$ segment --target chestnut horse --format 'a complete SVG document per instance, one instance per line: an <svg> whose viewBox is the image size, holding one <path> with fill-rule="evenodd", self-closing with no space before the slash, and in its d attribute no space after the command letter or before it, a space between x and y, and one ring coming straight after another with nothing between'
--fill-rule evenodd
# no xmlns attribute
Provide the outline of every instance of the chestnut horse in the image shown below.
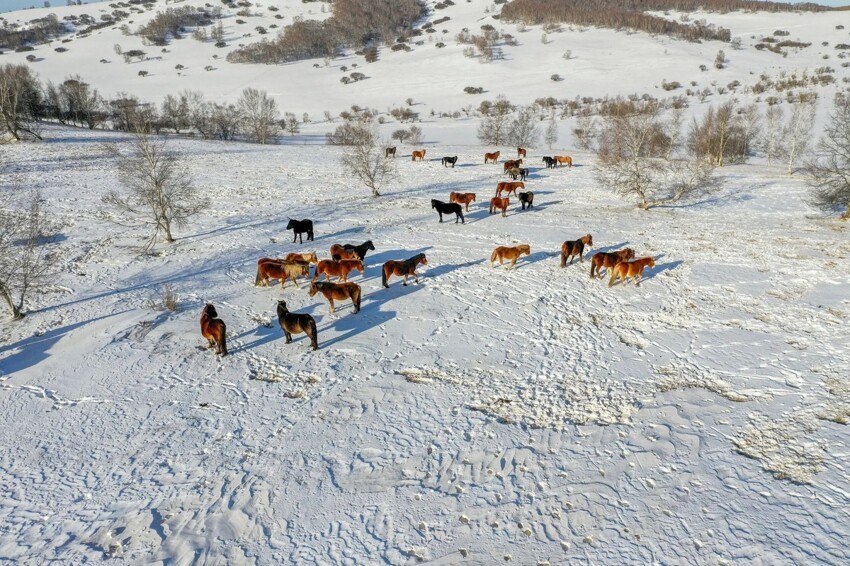
<svg viewBox="0 0 850 566"><path fill-rule="evenodd" d="M394 158L396 157L396 147L387 147L385 151L385 158L387 158L391 156Z"/></svg>
<svg viewBox="0 0 850 566"><path fill-rule="evenodd" d="M452 203L465 204L465 211L469 213L469 204L476 201L476 193L466 193L450 192L450 202Z"/></svg>
<svg viewBox="0 0 850 566"><path fill-rule="evenodd" d="M337 278L338 282L347 282L348 275L352 270L356 270L363 274L364 270L363 262L358 259L337 260L321 260L316 267L316 273L311 281L316 281L323 273L328 281L332 276Z"/></svg>
<svg viewBox="0 0 850 566"><path fill-rule="evenodd" d="M497 209L501 209L503 217L506 217L506 212L509 205L509 198L506 197L502 198L496 197L490 198L490 205L489 214L493 214Z"/></svg>
<svg viewBox="0 0 850 566"><path fill-rule="evenodd" d="M255 281L255 286L261 285L265 286L269 286L272 279L278 279L281 283L281 288L284 288L287 279L291 279L296 287L299 287L297 283L297 277L302 276L309 277L309 264L305 262L301 262L297 261L293 262L283 261L271 258L259 258L257 265L257 271Z"/></svg>
<svg viewBox="0 0 850 566"><path fill-rule="evenodd" d="M223 356L228 355L226 343L226 326L224 322L218 318L217 312L214 306L208 303L204 308L200 320L200 324L202 336L208 341L209 348L216 347L216 354Z"/></svg>
<svg viewBox="0 0 850 566"><path fill-rule="evenodd" d="M553 160L556 164L561 165L567 164L571 169L572 165L572 158L569 156L554 156Z"/></svg>
<svg viewBox="0 0 850 566"><path fill-rule="evenodd" d="M517 189L525 189L524 182L520 181L503 181L498 183L495 195L496 197L500 197L502 192L506 192L509 196L512 192L516 196Z"/></svg>
<svg viewBox="0 0 850 566"><path fill-rule="evenodd" d="M504 173L508 173L511 169L515 168L519 168L522 164L522 159L518 159L516 160L506 160L503 165L503 169Z"/></svg>
<svg viewBox="0 0 850 566"><path fill-rule="evenodd" d="M423 149L421 150L416 150L412 151L412 161L416 161L418 157L419 162L420 161L424 160L425 155L427 150Z"/></svg>
<svg viewBox="0 0 850 566"><path fill-rule="evenodd" d="M530 246L525 244L513 247L505 246L496 247L492 253L490 258L491 264L491 268L495 267L494 263L497 259L502 266L505 260L510 260L511 262L507 269L512 269L514 268L518 258L523 254L530 255Z"/></svg>
<svg viewBox="0 0 850 566"><path fill-rule="evenodd" d="M652 257L648 256L632 261L623 261L615 265L611 270L611 276L608 287L612 287L619 276L623 286L630 276L635 282L636 286L639 286L643 271L647 267L655 267L655 263Z"/></svg>
<svg viewBox="0 0 850 566"><path fill-rule="evenodd" d="M359 245L345 244L343 246L344 250L353 251L357 254L357 259L361 259L361 263L365 258L367 251L372 250L374 252L375 248L372 241L369 240Z"/></svg>
<svg viewBox="0 0 850 566"><path fill-rule="evenodd" d="M484 162L486 165L489 161L495 164L500 155L500 151L496 151L496 152L489 153L485 153L484 156Z"/></svg>
<svg viewBox="0 0 850 566"><path fill-rule="evenodd" d="M340 284L328 282L317 282L313 281L310 286L309 295L314 296L320 291L328 301L330 312L334 314L335 310L334 300L341 301L347 299L352 299L355 314L360 311L361 299L361 290L360 286L354 283L344 283Z"/></svg>
<svg viewBox="0 0 850 566"><path fill-rule="evenodd" d="M527 156L527 150L523 148L519 147L517 147L517 157L519 158L523 158Z"/></svg>
<svg viewBox="0 0 850 566"><path fill-rule="evenodd" d="M282 300L278 302L277 309L279 324L285 335L287 344L292 343L292 334L305 333L310 338L313 351L318 349L317 336L317 329L315 321L309 314L294 313L289 311L285 301Z"/></svg>
<svg viewBox="0 0 850 566"><path fill-rule="evenodd" d="M592 234L588 234L574 241L566 241L562 244L561 251L561 262L560 267L563 268L567 266L567 258L569 258L569 265L571 265L576 254L580 258L580 262L583 262L584 246L593 247Z"/></svg>
<svg viewBox="0 0 850 566"><path fill-rule="evenodd" d="M406 260L402 261L391 260L384 263L382 271L382 287L389 288L388 281L391 275L404 276L403 285L407 285L407 278L411 275L415 277L415 282L418 282L418 276L415 272L416 267L420 264L425 265L429 264L424 253L421 253Z"/></svg>
<svg viewBox="0 0 850 566"><path fill-rule="evenodd" d="M330 248L330 254L333 260L338 261L344 259L350 260L354 260L359 259L357 253L353 250L345 248L343 245L333 244Z"/></svg>
<svg viewBox="0 0 850 566"><path fill-rule="evenodd" d="M311 252L307 253L291 253L287 254L284 260L292 262L293 261L305 262L313 264L317 264L318 262L317 256L315 252Z"/></svg>
<svg viewBox="0 0 850 566"><path fill-rule="evenodd" d="M521 192L517 194L521 203L522 210L525 210L527 206L530 210L533 206L534 193L530 191L528 192Z"/></svg>
<svg viewBox="0 0 850 566"><path fill-rule="evenodd" d="M625 248L614 252L600 252L595 254L591 259L591 265L590 276L601 278L602 276L600 268L611 268L619 262L628 260L635 257L635 253L633 249L629 248Z"/></svg>

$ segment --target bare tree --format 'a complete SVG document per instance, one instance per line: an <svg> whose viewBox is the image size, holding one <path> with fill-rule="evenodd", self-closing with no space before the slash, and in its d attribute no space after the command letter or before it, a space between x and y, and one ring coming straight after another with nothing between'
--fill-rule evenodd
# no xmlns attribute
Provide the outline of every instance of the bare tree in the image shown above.
<svg viewBox="0 0 850 566"><path fill-rule="evenodd" d="M28 66L24 65L7 64L0 67L0 131L5 131L17 140L30 139L41 139L37 121L39 109L41 102L40 85Z"/></svg>
<svg viewBox="0 0 850 566"><path fill-rule="evenodd" d="M279 113L276 101L269 96L267 92L252 88L245 88L238 102L238 108L246 123L247 136L257 143L264 144L275 136L278 130Z"/></svg>
<svg viewBox="0 0 850 566"><path fill-rule="evenodd" d="M669 147L669 138L663 135L664 125L657 106L651 103L634 108L624 106L628 111L616 111L604 116L600 132L596 141L598 162L595 173L600 184L611 188L624 198L637 199L639 208L645 209L674 203L709 192L716 186L713 176L714 165L709 161L701 159L664 159Z"/></svg>
<svg viewBox="0 0 850 566"><path fill-rule="evenodd" d="M107 146L115 158L119 181L129 189L128 195L121 195L116 191L111 191L102 199L105 203L114 206L123 216L114 222L124 226L147 229L151 232L143 247L146 252L153 247L160 236L169 243L174 241L172 226L185 227L189 219L209 207L209 201L199 196L191 183L191 178L174 153L166 150L164 140L155 140L142 130L135 132L129 154L122 153L117 145Z"/></svg>
<svg viewBox="0 0 850 566"><path fill-rule="evenodd" d="M788 159L788 167L787 172L789 176L793 174L795 163L806 153L809 148L816 109L816 97L812 94L805 94L800 95L793 106L789 120L784 130L783 136L786 141L786 155Z"/></svg>
<svg viewBox="0 0 850 566"><path fill-rule="evenodd" d="M536 124L537 119L534 110L530 107L524 107L517 110L516 114L511 120L508 127L507 140L509 144L525 147L525 146L534 147L538 143L540 135L540 129Z"/></svg>
<svg viewBox="0 0 850 566"><path fill-rule="evenodd" d="M190 126L190 109L187 91L176 96L170 94L166 96L161 105L161 116L166 125L172 129L176 134L180 134L181 130L187 130Z"/></svg>
<svg viewBox="0 0 850 566"><path fill-rule="evenodd" d="M558 140L558 130L557 123L553 115L549 119L544 138L547 145L550 150L553 146Z"/></svg>
<svg viewBox="0 0 850 566"><path fill-rule="evenodd" d="M28 293L53 276L55 269L49 250L56 237L57 227L41 209L41 201L39 193L31 193L21 202L6 198L0 201L0 296L6 304L12 317L17 320L24 316L24 306Z"/></svg>
<svg viewBox="0 0 850 566"><path fill-rule="evenodd" d="M768 165L773 165L773 162L781 157L783 153L782 127L784 114L782 108L776 105L770 105L765 112L765 126L764 131L760 139L760 145L767 159Z"/></svg>
<svg viewBox="0 0 850 566"><path fill-rule="evenodd" d="M399 129L392 132L391 138L398 141L403 144L410 138L410 134L409 130L403 129Z"/></svg>
<svg viewBox="0 0 850 566"><path fill-rule="evenodd" d="M371 190L373 197L380 196L380 188L395 176L395 169L392 160L386 158L382 147L377 144L377 132L374 125L365 124L352 124L351 128L361 130L351 137L354 143L348 146L341 159L342 163L346 170L354 176Z"/></svg>
<svg viewBox="0 0 850 566"><path fill-rule="evenodd" d="M420 145L422 142L422 138L423 134L422 129L417 126L413 125L408 130L409 135L408 140L410 144L415 145Z"/></svg>
<svg viewBox="0 0 850 566"><path fill-rule="evenodd" d="M807 164L806 169L810 176L807 182L811 188L810 203L828 213L842 211L840 218L845 221L850 219L850 94L838 93L835 99L833 112L830 117L818 146L820 156L812 158Z"/></svg>
<svg viewBox="0 0 850 566"><path fill-rule="evenodd" d="M291 135L294 136L300 132L300 125L295 114L287 112L284 116L284 118L280 123L281 128Z"/></svg>
<svg viewBox="0 0 850 566"><path fill-rule="evenodd" d="M577 118L576 128L572 131L579 147L586 150L592 150L598 134L598 122L596 118L592 116L589 110L583 110Z"/></svg>
<svg viewBox="0 0 850 566"><path fill-rule="evenodd" d="M684 120L684 112L685 108L682 106L677 106L672 109L670 118L664 124L665 133L669 140L664 158L669 161L676 151L681 143L682 131Z"/></svg>

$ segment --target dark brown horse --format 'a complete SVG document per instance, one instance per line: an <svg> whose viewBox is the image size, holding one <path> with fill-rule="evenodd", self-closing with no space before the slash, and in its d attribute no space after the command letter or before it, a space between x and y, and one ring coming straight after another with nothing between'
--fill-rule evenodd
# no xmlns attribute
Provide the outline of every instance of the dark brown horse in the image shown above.
<svg viewBox="0 0 850 566"><path fill-rule="evenodd" d="M527 155L527 150L523 148L519 147L517 147L517 157L520 158L525 158Z"/></svg>
<svg viewBox="0 0 850 566"><path fill-rule="evenodd" d="M391 275L402 276L404 277L403 285L407 285L406 281L409 276L414 276L418 284L418 276L415 272L416 268L419 264L427 265L428 262L424 253L421 253L406 260L402 261L391 260L384 263L382 271L382 287L389 288L388 281Z"/></svg>
<svg viewBox="0 0 850 566"><path fill-rule="evenodd" d="M534 193L530 191L526 192L519 192L518 195L520 202L521 202L522 210L529 208L529 209L533 207Z"/></svg>
<svg viewBox="0 0 850 566"><path fill-rule="evenodd" d="M228 355L226 343L226 325L218 316L215 307L211 304L206 304L202 312L200 323L202 336L208 341L209 348L216 347L216 354L223 356Z"/></svg>
<svg viewBox="0 0 850 566"><path fill-rule="evenodd" d="M625 248L614 252L600 252L595 254L591 259L591 264L590 277L602 278L601 268L610 269L619 262L628 260L635 257L635 253L633 249L629 248Z"/></svg>
<svg viewBox="0 0 850 566"><path fill-rule="evenodd" d="M391 156L394 158L396 157L396 147L387 147L385 151L385 158L387 158Z"/></svg>
<svg viewBox="0 0 850 566"><path fill-rule="evenodd" d="M503 165L503 169L504 173L508 173L511 169L515 168L519 168L522 164L523 159L517 159L515 160L506 160Z"/></svg>
<svg viewBox="0 0 850 566"><path fill-rule="evenodd" d="M566 241L562 244L561 253L561 267L563 268L567 266L567 258L569 258L569 265L571 265L576 254L580 258L580 262L583 262L584 246L593 247L592 234L588 234L574 241Z"/></svg>
<svg viewBox="0 0 850 566"><path fill-rule="evenodd" d="M352 299L355 314L360 311L361 299L361 290L360 286L354 283L344 283L340 284L328 282L312 282L310 287L309 294L311 297L315 295L320 291L328 301L330 312L334 314L335 310L334 300L341 301L347 299Z"/></svg>
<svg viewBox="0 0 850 566"><path fill-rule="evenodd" d="M305 333L310 338L313 351L318 349L317 336L317 328L314 318L310 315L290 312L287 307L285 301L279 300L277 307L277 312L280 326L286 337L286 344L292 343L292 334Z"/></svg>

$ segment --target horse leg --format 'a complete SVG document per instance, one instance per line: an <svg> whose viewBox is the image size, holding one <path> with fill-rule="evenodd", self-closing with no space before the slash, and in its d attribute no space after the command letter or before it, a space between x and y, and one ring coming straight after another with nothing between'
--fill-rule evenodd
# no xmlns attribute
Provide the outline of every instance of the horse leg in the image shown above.
<svg viewBox="0 0 850 566"><path fill-rule="evenodd" d="M442 214L443 213L438 210L439 218L439 222L442 223L443 221Z"/></svg>
<svg viewBox="0 0 850 566"><path fill-rule="evenodd" d="M335 310L334 300L331 298L328 299L329 303L329 309L331 314L332 314L336 311Z"/></svg>
<svg viewBox="0 0 850 566"><path fill-rule="evenodd" d="M284 329L285 336L286 338L285 343L289 344L290 343L292 342L292 335L289 331L285 330Z"/></svg>

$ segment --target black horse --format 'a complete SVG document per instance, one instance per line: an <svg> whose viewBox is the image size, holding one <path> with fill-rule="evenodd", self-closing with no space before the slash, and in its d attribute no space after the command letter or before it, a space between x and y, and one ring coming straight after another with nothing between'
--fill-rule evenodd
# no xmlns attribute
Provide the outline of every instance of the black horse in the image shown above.
<svg viewBox="0 0 850 566"><path fill-rule="evenodd" d="M439 214L441 224L443 221L443 214L456 214L456 224L458 220L465 224L465 220L463 215L462 206L457 203L446 203L436 199L431 199L432 208L437 210Z"/></svg>
<svg viewBox="0 0 850 566"><path fill-rule="evenodd" d="M396 147L387 147L385 151L385 158L392 156L394 159L396 155Z"/></svg>
<svg viewBox="0 0 850 566"><path fill-rule="evenodd" d="M368 250L376 250L371 240L370 240L358 245L344 244L343 248L347 250L352 250L356 252L360 260L363 261L365 257Z"/></svg>
<svg viewBox="0 0 850 566"><path fill-rule="evenodd" d="M314 236L313 231L313 223L310 219L296 220L290 218L286 228L287 230L291 229L294 231L293 244L298 238L299 243L303 243L303 238L300 234L307 233L308 237L308 241L312 241Z"/></svg>
<svg viewBox="0 0 850 566"><path fill-rule="evenodd" d="M553 157L549 156L544 156L543 159L544 164L545 162L546 168L554 168L556 165L556 161Z"/></svg>
<svg viewBox="0 0 850 566"><path fill-rule="evenodd" d="M289 311L285 301L282 300L278 302L277 309L279 324L285 335L287 344L292 343L292 333L305 333L310 338L313 351L318 349L317 336L317 329L315 321L311 315L307 314L294 313Z"/></svg>
<svg viewBox="0 0 850 566"><path fill-rule="evenodd" d="M526 204L529 209L533 207L533 203L534 193L530 191L528 192L519 192L518 196L522 206L522 210L526 210Z"/></svg>
<svg viewBox="0 0 850 566"><path fill-rule="evenodd" d="M443 157L442 159L442 163L444 167L445 167L449 166L446 164L451 164L452 168L454 168L456 163L458 159L458 156L454 156L452 157Z"/></svg>

